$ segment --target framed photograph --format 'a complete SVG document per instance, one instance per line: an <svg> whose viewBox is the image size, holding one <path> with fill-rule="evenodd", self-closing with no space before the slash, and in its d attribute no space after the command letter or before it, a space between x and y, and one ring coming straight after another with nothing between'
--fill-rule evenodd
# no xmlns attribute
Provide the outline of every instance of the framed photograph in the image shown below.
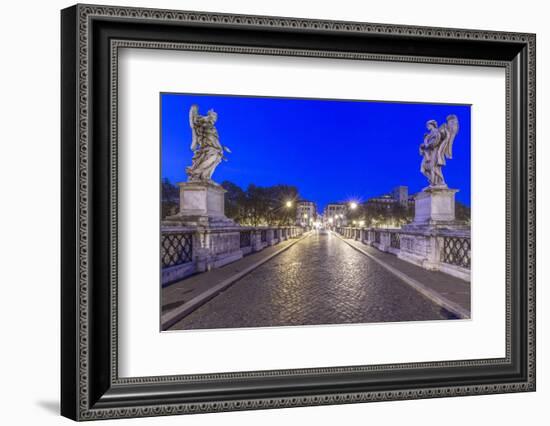
<svg viewBox="0 0 550 426"><path fill-rule="evenodd" d="M77 5L61 11L62 97L62 415L75 420L86 420L529 391L535 391L535 35L502 32L115 7Z"/></svg>

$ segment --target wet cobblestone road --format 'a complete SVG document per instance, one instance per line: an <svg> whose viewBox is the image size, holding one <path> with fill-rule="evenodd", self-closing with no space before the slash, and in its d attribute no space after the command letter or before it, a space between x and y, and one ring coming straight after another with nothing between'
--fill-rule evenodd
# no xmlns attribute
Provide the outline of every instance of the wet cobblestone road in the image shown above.
<svg viewBox="0 0 550 426"><path fill-rule="evenodd" d="M235 283L226 290L175 324L171 329L191 329L307 325L448 319L446 312L425 298L382 267L332 234L313 234L261 266Z"/></svg>

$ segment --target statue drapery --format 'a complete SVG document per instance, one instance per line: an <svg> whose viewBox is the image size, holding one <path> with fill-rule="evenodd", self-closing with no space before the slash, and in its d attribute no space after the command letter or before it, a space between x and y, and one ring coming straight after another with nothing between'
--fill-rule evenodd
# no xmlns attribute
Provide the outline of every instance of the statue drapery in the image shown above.
<svg viewBox="0 0 550 426"><path fill-rule="evenodd" d="M446 159L452 159L452 146L459 129L458 118L454 115L449 115L444 123L439 128L435 120L429 120L426 124L428 131L424 136L424 140L419 148L419 152L423 159L421 165L421 171L428 180L431 187L447 187L442 172L442 167L446 165Z"/></svg>
<svg viewBox="0 0 550 426"><path fill-rule="evenodd" d="M192 105L189 112L189 121L192 133L191 149L194 153L192 160L192 165L186 168L189 182L197 181L206 182L213 184L217 184L212 181L212 176L215 169L222 160L227 161L224 152L231 152L228 147L221 145L219 141L219 136L215 124L217 120L217 115L215 111L209 110L206 116L200 116L197 105Z"/></svg>

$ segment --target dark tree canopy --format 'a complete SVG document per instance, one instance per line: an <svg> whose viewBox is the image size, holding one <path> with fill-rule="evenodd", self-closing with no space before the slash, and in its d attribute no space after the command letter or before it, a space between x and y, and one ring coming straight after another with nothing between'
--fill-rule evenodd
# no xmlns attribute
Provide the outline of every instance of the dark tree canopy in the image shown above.
<svg viewBox="0 0 550 426"><path fill-rule="evenodd" d="M297 187L286 185L277 185L266 187L250 184L246 190L243 190L232 182L225 181L221 184L227 191L225 201L226 215L241 225L259 226L260 225L289 225L294 223L296 211L296 202L299 198L299 193ZM285 206L287 201L291 201L292 205L289 207Z"/></svg>
<svg viewBox="0 0 550 426"><path fill-rule="evenodd" d="M161 183L161 220L168 216L176 214L179 210L179 188L175 185L170 182L166 177Z"/></svg>
<svg viewBox="0 0 550 426"><path fill-rule="evenodd" d="M243 226L280 225L290 225L295 223L297 202L302 201L297 187L290 185L276 185L264 187L251 184L245 189L229 181L225 181L220 185L226 190L225 199L225 215ZM349 225L361 223L363 227L400 227L412 221L414 216L414 206L403 206L397 203L386 205L366 202L358 205L355 210L348 210L347 218ZM162 196L162 218L178 213L179 208L179 188L166 179L161 182ZM470 222L470 208L456 200L456 219ZM286 205L288 201L292 202L290 208Z"/></svg>

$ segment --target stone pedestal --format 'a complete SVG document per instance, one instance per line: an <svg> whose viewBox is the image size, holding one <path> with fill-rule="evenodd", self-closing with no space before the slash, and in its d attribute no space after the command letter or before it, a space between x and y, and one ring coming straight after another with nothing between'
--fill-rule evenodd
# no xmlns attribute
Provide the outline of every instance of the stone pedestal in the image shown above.
<svg viewBox="0 0 550 426"><path fill-rule="evenodd" d="M455 211L455 195L458 190L445 187L427 187L415 196L415 216L413 222L403 226L403 231L411 231L428 232L440 230L469 230L469 224L463 221L456 220Z"/></svg>
<svg viewBox="0 0 550 426"><path fill-rule="evenodd" d="M170 222L174 221L183 223L187 225L218 226L228 226L235 225L233 221L225 216L224 211L224 195L227 191L219 185L205 182L182 182L178 184L180 188L180 210L178 214L165 219Z"/></svg>
<svg viewBox="0 0 550 426"><path fill-rule="evenodd" d="M197 216L220 217L225 217L224 212L224 194L227 191L220 186L206 183L184 182L179 183L180 191L180 216Z"/></svg>
<svg viewBox="0 0 550 426"><path fill-rule="evenodd" d="M415 216L412 225L417 227L422 226L451 225L456 224L455 209L455 194L458 190L445 187L427 187L415 197Z"/></svg>
<svg viewBox="0 0 550 426"><path fill-rule="evenodd" d="M224 213L224 196L227 191L219 185L208 182L182 182L178 184L180 189L180 211L175 215L167 217L161 224L169 229L179 230L181 226L188 232L193 233L193 266L195 272L202 272L228 264L242 258L243 253L240 247L240 236L241 228L232 220L226 217Z"/></svg>

